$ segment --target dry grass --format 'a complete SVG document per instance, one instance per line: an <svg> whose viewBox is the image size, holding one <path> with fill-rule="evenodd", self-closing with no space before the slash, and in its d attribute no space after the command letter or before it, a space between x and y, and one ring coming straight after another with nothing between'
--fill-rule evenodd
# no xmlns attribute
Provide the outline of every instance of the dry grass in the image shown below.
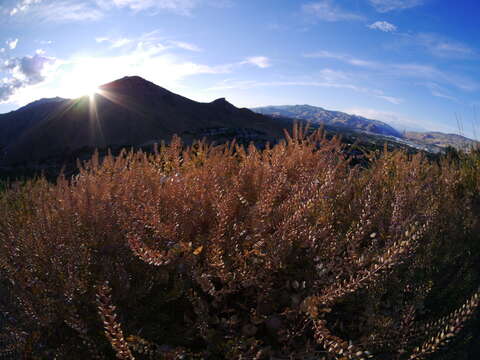
<svg viewBox="0 0 480 360"><path fill-rule="evenodd" d="M238 359L269 358L306 358L308 354L341 359L420 359L436 353L453 340L460 344L469 332L462 330L478 306L478 286L480 159L473 153L467 159L432 162L419 155L410 156L400 152L375 154L366 168L351 165L338 139L326 140L319 131L307 137L298 127L284 142L262 151L230 145L214 147L199 143L186 150L177 138L153 155L126 152L115 158L92 159L73 180L60 179L54 184L39 180L11 188L0 196L0 270L14 301L3 305L12 320L7 329L15 338L19 352L35 358L113 358L129 359L194 357ZM452 355L458 357L458 347L450 346Z"/></svg>

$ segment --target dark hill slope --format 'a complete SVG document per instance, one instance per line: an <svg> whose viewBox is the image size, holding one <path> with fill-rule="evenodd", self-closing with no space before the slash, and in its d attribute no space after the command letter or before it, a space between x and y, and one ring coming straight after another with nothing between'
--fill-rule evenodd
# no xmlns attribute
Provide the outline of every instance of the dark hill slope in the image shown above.
<svg viewBox="0 0 480 360"><path fill-rule="evenodd" d="M22 134L20 138L6 148L5 163L15 163L36 161L60 154L66 154L74 152L81 148L106 147L118 145L130 145L137 146L169 139L175 134L182 135L186 140L203 137L211 131L224 132L234 135L238 131L254 134L258 140L271 141L282 135L283 129L291 126L289 120L282 121L233 106L224 99L219 99L209 103L199 103L173 93L139 77L127 77L102 86L97 94L91 98L87 97L62 102L48 113L47 109L42 109L42 114L47 113L43 120L38 121Z"/></svg>
<svg viewBox="0 0 480 360"><path fill-rule="evenodd" d="M61 108L61 106L69 101L61 98L54 98L50 99L41 99L19 109L5 114L0 114L0 146L8 146L17 140L24 132L42 121L50 114Z"/></svg>

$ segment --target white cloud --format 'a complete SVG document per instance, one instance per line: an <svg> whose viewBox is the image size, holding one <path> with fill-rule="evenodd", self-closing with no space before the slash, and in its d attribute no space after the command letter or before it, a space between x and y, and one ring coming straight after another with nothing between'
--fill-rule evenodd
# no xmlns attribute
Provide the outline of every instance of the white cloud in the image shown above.
<svg viewBox="0 0 480 360"><path fill-rule="evenodd" d="M0 89L2 100L12 102L23 105L42 97L79 97L102 84L130 75L138 75L174 91L182 88L184 79L194 75L204 75L227 74L233 72L240 67L246 65L244 60L225 64L209 65L192 61L184 56L183 51L180 55L173 52L176 47L164 39L165 46L157 40L160 36L157 32L151 32L131 41L132 43L124 47L110 48L110 55L95 57L75 57L61 60L48 58L40 53L31 57L9 60L5 68L10 74L8 83L0 84ZM98 38L100 42L109 38ZM54 67L54 71L48 71L50 67Z"/></svg>
<svg viewBox="0 0 480 360"><path fill-rule="evenodd" d="M121 38L116 40L111 44L112 48L117 48L122 47L131 43L132 41L131 39L125 38Z"/></svg>
<svg viewBox="0 0 480 360"><path fill-rule="evenodd" d="M202 5L220 8L233 6L231 0L18 0L18 4L9 11L10 15L18 17L23 13L47 22L97 21L107 16L112 10L125 8L135 12L148 11L149 14L155 14L161 11L168 11L187 16L191 15L193 10Z"/></svg>
<svg viewBox="0 0 480 360"><path fill-rule="evenodd" d="M107 9L113 6L123 8L128 8L134 11L146 11L144 10L155 11L167 10L183 15L190 15L193 9L199 5L200 1L198 0L97 0L97 3L102 7Z"/></svg>
<svg viewBox="0 0 480 360"><path fill-rule="evenodd" d="M5 52L5 48L0 48L0 53L4 53Z"/></svg>
<svg viewBox="0 0 480 360"><path fill-rule="evenodd" d="M313 2L302 5L302 11L307 14L324 21L332 22L354 20L361 20L364 18L357 14L351 13L342 9L339 6L335 5L333 0L322 0Z"/></svg>
<svg viewBox="0 0 480 360"><path fill-rule="evenodd" d="M160 35L159 31L157 30L142 35L136 38L116 37L112 37L104 36L95 38L96 43L108 43L110 48L113 49L129 46L130 48L135 47L146 47L150 49L154 48L166 50L169 49L181 49L194 52L202 52L201 48L194 44L182 41L170 40L166 39L165 37Z"/></svg>
<svg viewBox="0 0 480 360"><path fill-rule="evenodd" d="M371 29L378 30L385 32L395 32L397 29L398 28L394 25L386 21L377 21L367 26Z"/></svg>
<svg viewBox="0 0 480 360"><path fill-rule="evenodd" d="M9 39L11 40L7 40L6 43L9 49L12 50L16 48L19 40L17 39Z"/></svg>
<svg viewBox="0 0 480 360"><path fill-rule="evenodd" d="M250 64L256 66L260 68L267 68L271 66L271 64L270 59L264 56L256 56L254 57L250 57L248 58L244 61L239 64Z"/></svg>
<svg viewBox="0 0 480 360"><path fill-rule="evenodd" d="M202 50L201 48L194 44L188 43L189 42L177 41L173 41L173 40L169 42L176 47L182 49L194 52L201 52Z"/></svg>
<svg viewBox="0 0 480 360"><path fill-rule="evenodd" d="M46 22L59 22L82 21L96 21L102 19L104 16L103 12L96 8L86 3L79 3L67 0L65 1L57 1L38 8L36 15Z"/></svg>
<svg viewBox="0 0 480 360"><path fill-rule="evenodd" d="M8 75L0 83L0 102L8 100L17 90L29 86L38 84L44 81L51 70L52 72L58 61L54 58L44 56L40 54L36 54L34 55L7 59L1 68Z"/></svg>
<svg viewBox="0 0 480 360"><path fill-rule="evenodd" d="M113 39L106 37L99 37L95 39L97 43L102 43L106 42L110 43L110 47L113 48L120 48L132 43L133 41L132 39L124 38L117 38Z"/></svg>
<svg viewBox="0 0 480 360"><path fill-rule="evenodd" d="M369 0L370 4L374 7L376 11L383 13L398 10L396 11L403 10L413 8L422 5L426 0Z"/></svg>
<svg viewBox="0 0 480 360"><path fill-rule="evenodd" d="M382 95L377 95L377 97L393 104L398 105L403 103L404 101L404 99L390 96Z"/></svg>
<svg viewBox="0 0 480 360"><path fill-rule="evenodd" d="M23 20L34 18L42 22L52 23L57 22L95 21L102 19L104 16L104 12L97 5L90 2L75 0L58 0L54 1L50 0L25 0L21 3L28 1L28 6L19 8L18 6L14 9L21 9L15 11L12 15L19 16L21 11ZM28 18L24 18L26 17L28 12Z"/></svg>
<svg viewBox="0 0 480 360"><path fill-rule="evenodd" d="M10 16L13 16L20 13L21 12L23 12L29 9L31 5L40 3L43 0L21 0L23 1L19 1L15 7L10 10Z"/></svg>

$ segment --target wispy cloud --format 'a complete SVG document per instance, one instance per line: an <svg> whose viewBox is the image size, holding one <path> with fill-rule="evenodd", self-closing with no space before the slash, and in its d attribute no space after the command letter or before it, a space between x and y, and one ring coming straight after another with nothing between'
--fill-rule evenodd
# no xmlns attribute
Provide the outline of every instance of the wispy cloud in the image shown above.
<svg viewBox="0 0 480 360"><path fill-rule="evenodd" d="M171 40L170 43L174 46L181 49L194 52L201 52L202 50L200 47L194 44L186 42L180 41Z"/></svg>
<svg viewBox="0 0 480 360"><path fill-rule="evenodd" d="M114 49L126 47L144 47L152 49L153 48L165 50L170 49L180 49L195 52L201 52L202 50L200 47L192 43L170 39L167 39L157 30L144 34L143 34L136 38L118 37L114 37L104 36L95 38L95 42L109 44L109 49Z"/></svg>
<svg viewBox="0 0 480 360"><path fill-rule="evenodd" d="M255 57L250 57L245 60L246 61L241 62L241 64L250 64L256 66L260 68L267 68L271 66L271 63L269 58L264 56L253 56Z"/></svg>
<svg viewBox="0 0 480 360"><path fill-rule="evenodd" d="M308 54L305 54L304 57L311 58L318 58L333 59L341 61L355 66L369 68L376 68L378 65L378 63L374 61L369 61L353 57L349 55L336 53L328 51L320 51Z"/></svg>
<svg viewBox="0 0 480 360"><path fill-rule="evenodd" d="M434 82L427 82L422 84L430 90L432 96L433 96L452 101L456 103L460 103L460 101L455 97L451 95L449 95L448 90L447 90L441 86Z"/></svg>
<svg viewBox="0 0 480 360"><path fill-rule="evenodd" d="M472 48L465 44L445 37L437 34L429 33L420 33L413 37L413 42L424 48L433 55L440 57L469 57L475 54L475 52Z"/></svg>
<svg viewBox="0 0 480 360"><path fill-rule="evenodd" d="M368 26L368 28L375 30L379 30L385 32L393 32L397 31L397 27L394 25L386 21L377 21Z"/></svg>
<svg viewBox="0 0 480 360"><path fill-rule="evenodd" d="M424 79L443 83L457 88L462 90L471 92L480 89L480 84L471 78L443 71L433 66L429 65L410 63L405 64L384 64L384 71L393 76L406 77L420 79Z"/></svg>
<svg viewBox="0 0 480 360"><path fill-rule="evenodd" d="M174 12L183 15L190 15L192 12L201 2L200 0L97 0L97 3L103 8L107 9L113 7L128 8L134 11L160 11L165 10Z"/></svg>
<svg viewBox="0 0 480 360"><path fill-rule="evenodd" d="M43 0L20 0L10 11L9 13L11 17L12 16L16 15L29 9L31 5L40 3Z"/></svg>
<svg viewBox="0 0 480 360"><path fill-rule="evenodd" d="M386 95L382 90L367 88L339 80L338 76L340 72L336 72L336 76L334 80L332 77L332 70L328 69L324 69L327 71L320 71L319 75L316 80L292 79L293 80L270 81L244 80L234 80L230 79L224 80L206 90L213 91L222 91L234 89L238 89L245 90L254 88L271 87L318 87L336 89L342 89L356 92L380 99L393 104L401 104L404 100L400 98ZM347 77L343 77L343 81Z"/></svg>
<svg viewBox="0 0 480 360"><path fill-rule="evenodd" d="M471 78L443 71L431 65L412 63L384 63L376 61L360 59L349 55L335 53L327 51L321 51L304 55L305 57L316 58L325 58L338 60L353 66L362 68L374 71L375 76L380 74L385 76L397 78L409 78L440 82L457 88L466 91L474 91L480 89L480 84Z"/></svg>
<svg viewBox="0 0 480 360"><path fill-rule="evenodd" d="M369 0L370 4L374 7L376 11L383 13L394 11L398 11L413 8L424 4L425 0Z"/></svg>
<svg viewBox="0 0 480 360"><path fill-rule="evenodd" d="M343 21L356 20L362 20L365 18L363 16L353 13L347 11L335 4L333 0L322 0L313 2L302 5L302 11L307 14L321 20L331 22Z"/></svg>
<svg viewBox="0 0 480 360"><path fill-rule="evenodd" d="M27 19L34 18L41 22L55 23L62 22L93 21L101 20L104 16L104 12L95 4L88 2L76 0L58 0L54 1L48 0L31 0L29 6L22 11L22 18ZM21 15L18 12L14 14Z"/></svg>
<svg viewBox="0 0 480 360"><path fill-rule="evenodd" d="M43 21L54 22L81 21L97 21L107 16L112 11L116 9L128 9L135 12L148 11L151 15L161 11L168 11L183 15L191 15L193 10L201 5L205 5L215 7L225 7L231 5L230 1L226 0L217 2L212 0L20 0L8 13L13 16L27 15L31 17L35 17Z"/></svg>
<svg viewBox="0 0 480 360"><path fill-rule="evenodd" d="M19 39L10 39L6 41L6 44L9 49L12 50L16 48L19 41Z"/></svg>
<svg viewBox="0 0 480 360"><path fill-rule="evenodd" d="M111 48L119 48L127 45L132 43L133 41L132 39L124 38L119 38L113 39L106 37L99 37L95 39L97 43L109 43Z"/></svg>
<svg viewBox="0 0 480 360"><path fill-rule="evenodd" d="M384 44L384 48L394 50L402 54L406 51L410 51L415 55L421 52L428 54L428 55L440 58L463 59L480 59L480 52L475 48L463 42L438 33L409 33L395 32L397 39L389 43Z"/></svg>

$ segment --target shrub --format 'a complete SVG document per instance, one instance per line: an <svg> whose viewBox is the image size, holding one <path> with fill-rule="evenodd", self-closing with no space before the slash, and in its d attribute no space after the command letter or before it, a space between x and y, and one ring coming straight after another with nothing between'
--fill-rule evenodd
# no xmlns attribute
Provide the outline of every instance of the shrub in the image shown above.
<svg viewBox="0 0 480 360"><path fill-rule="evenodd" d="M19 352L37 358L153 358L307 358L311 356L347 359L424 359L453 342L445 356L465 357L463 346L470 333L468 322L478 306L479 200L480 169L478 159L429 161L422 156L389 151L370 157L368 167L353 166L337 138L327 140L319 131L308 136L298 128L281 143L263 150L231 144L214 147L201 142L186 149L176 137L153 154L125 152L116 157L92 158L71 181L61 177L54 185L42 179L11 187L0 195L0 267L9 300L2 303L8 322L4 332L11 334Z"/></svg>

